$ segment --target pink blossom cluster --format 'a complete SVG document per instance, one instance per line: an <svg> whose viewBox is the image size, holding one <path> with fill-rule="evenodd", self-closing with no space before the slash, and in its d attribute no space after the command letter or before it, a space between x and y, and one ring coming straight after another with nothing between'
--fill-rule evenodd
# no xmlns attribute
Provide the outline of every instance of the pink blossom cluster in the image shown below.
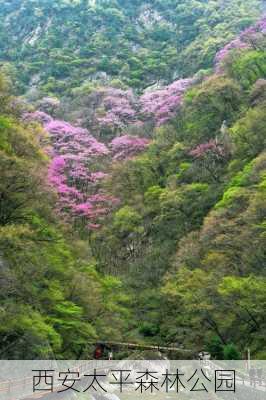
<svg viewBox="0 0 266 400"><path fill-rule="evenodd" d="M256 24L250 27L245 29L240 35L240 37L245 38L245 36L255 35L258 33L266 34L266 15L264 15Z"/></svg>
<svg viewBox="0 0 266 400"><path fill-rule="evenodd" d="M216 72L222 72L222 65L224 61L228 56L232 50L237 49L245 49L250 48L250 40L259 33L266 34L266 16L265 16L254 25L246 29L236 38L230 42L225 46L216 54L215 58Z"/></svg>
<svg viewBox="0 0 266 400"><path fill-rule="evenodd" d="M48 176L49 183L53 186L58 194L58 201L57 208L61 215L67 216L83 222L91 229L95 229L100 226L98 220L107 214L117 203L117 199L100 192L98 183L109 175L103 172L95 170L95 165L100 158L105 157L109 154L109 150L106 145L98 141L85 129L74 126L64 121L52 119L49 115L39 111L32 113L27 113L23 118L27 120L36 120L42 123L45 129L50 133L53 149L51 153L52 159L49 167Z"/></svg>
<svg viewBox="0 0 266 400"><path fill-rule="evenodd" d="M141 111L144 116L151 116L154 120L156 126L159 126L167 122L174 117L182 102L184 92L190 87L193 82L193 79L182 79L175 81L171 84L160 89L154 91L150 91L144 94L140 97Z"/></svg>
<svg viewBox="0 0 266 400"><path fill-rule="evenodd" d="M256 27L257 31L262 32L260 33L266 34L266 15L265 15L261 18L260 22L259 20L258 22L255 27Z"/></svg>
<svg viewBox="0 0 266 400"><path fill-rule="evenodd" d="M119 128L123 128L127 125L136 122L136 117L137 113L136 106L136 101L133 94L132 90L123 90L111 87L106 89L105 88L102 105L104 109L104 115L97 117L98 124L102 127L107 127L112 129Z"/></svg>
<svg viewBox="0 0 266 400"><path fill-rule="evenodd" d="M52 117L46 113L38 110L35 110L37 111L24 113L23 117L24 121L36 121L43 124L46 124L52 121Z"/></svg>
<svg viewBox="0 0 266 400"><path fill-rule="evenodd" d="M84 222L92 229L99 227L100 220L116 205L118 200L101 192L101 183L108 175L105 171L112 161L124 160L135 156L146 149L149 144L148 139L126 134L114 138L109 145L100 142L90 134L88 130L71 124L61 120L54 119L49 115L41 111L24 114L24 121L39 121L51 137L52 148L50 152L51 160L48 177L50 184L55 188L59 196L58 209L60 213L76 220ZM140 129L145 121L153 118L156 125L160 125L174 116L182 101L182 96L185 91L192 83L193 79L181 79L161 89L144 94L137 102L131 90L126 91L113 88L102 89L102 98L101 102L105 111L105 116L99 117L99 107L95 110L99 126L117 129L120 133L126 125Z"/></svg>
<svg viewBox="0 0 266 400"><path fill-rule="evenodd" d="M113 136L120 135L130 126L131 132L138 132L152 121L154 126L158 126L168 121L175 116L182 102L184 92L194 81L194 79L181 79L159 89L147 92L139 97L135 95L131 89L125 90L112 87L108 87L97 89L84 102L86 106L81 113L78 120L80 125L84 124L99 134L106 134L106 130L111 132Z"/></svg>
<svg viewBox="0 0 266 400"><path fill-rule="evenodd" d="M215 59L216 66L223 62L231 51L235 49L245 49L249 47L248 43L243 42L240 36L230 42L217 53Z"/></svg>
<svg viewBox="0 0 266 400"><path fill-rule="evenodd" d="M177 111L182 103L183 95L187 88L193 83L193 79L181 79L175 81L169 85L156 90L146 92L137 99L131 90L124 90L110 87L102 90L102 99L96 111L96 117L97 123L100 128L106 128L121 132L129 125L137 128L141 128L145 122L151 119L157 127L168 121L175 116Z"/></svg>
<svg viewBox="0 0 266 400"><path fill-rule="evenodd" d="M54 150L56 154L69 154L71 159L75 158L81 160L86 160L92 156L107 155L109 151L105 144L98 142L93 136L89 134L88 130L79 127L75 127L67 122L58 120L52 120L44 125L45 129L50 133L52 138Z"/></svg>
<svg viewBox="0 0 266 400"><path fill-rule="evenodd" d="M188 153L196 159L204 158L207 155L211 154L219 158L221 158L225 157L225 148L214 139L212 139L206 143L204 143L200 144L193 149Z"/></svg>
<svg viewBox="0 0 266 400"><path fill-rule="evenodd" d="M120 160L127 159L133 156L134 156L144 150L148 146L149 142L149 140L147 139L134 136L126 135L122 135L124 136L117 137L111 141L111 147L114 161L115 160Z"/></svg>

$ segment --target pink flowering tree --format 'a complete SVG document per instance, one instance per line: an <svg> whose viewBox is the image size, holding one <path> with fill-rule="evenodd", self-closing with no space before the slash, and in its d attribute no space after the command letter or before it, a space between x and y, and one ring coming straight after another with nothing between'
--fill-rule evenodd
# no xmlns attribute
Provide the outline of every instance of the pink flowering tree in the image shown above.
<svg viewBox="0 0 266 400"><path fill-rule="evenodd" d="M135 96L132 90L124 90L111 87L101 88L94 91L94 99L89 100L92 95L88 96L87 106L90 109L85 108L79 121L86 126L88 126L96 132L100 136L106 137L109 136L113 137L122 134L125 130L133 132L142 132L147 122L153 122L153 126L159 126L168 121L175 116L182 102L183 95L187 88L193 83L193 79L180 79L167 86L157 90L149 91L139 97ZM90 118L85 119L85 115L90 115Z"/></svg>
<svg viewBox="0 0 266 400"><path fill-rule="evenodd" d="M240 35L230 42L225 46L216 54L215 59L215 69L217 73L223 72L223 65L226 60L233 50L238 50L251 48L257 38L259 34L266 35L266 18L265 16L254 25L244 30Z"/></svg>
<svg viewBox="0 0 266 400"><path fill-rule="evenodd" d="M111 148L114 161L115 160L124 160L132 157L136 155L145 150L149 143L149 140L144 138L137 137L128 135L124 135L124 136L117 137L111 141Z"/></svg>
<svg viewBox="0 0 266 400"><path fill-rule="evenodd" d="M68 218L72 219L76 222L91 229L95 229L100 226L99 221L111 211L113 207L117 204L117 200L101 192L100 185L101 181L106 178L108 174L98 169L99 165L103 166L110 152L106 145L98 141L85 129L74 126L66 122L53 119L41 111L25 114L24 119L29 120L36 120L42 123L47 132L51 135L52 148L50 155L52 159L49 168L48 176L49 182L55 189L58 194L58 200L57 209L60 214Z"/></svg>
<svg viewBox="0 0 266 400"><path fill-rule="evenodd" d="M228 159L229 154L225 146L221 143L219 143L216 139L212 139L206 143L200 144L190 151L188 155L192 156L195 162L196 170L200 170L205 175L209 176L216 181L219 182L219 176L222 169Z"/></svg>
<svg viewBox="0 0 266 400"><path fill-rule="evenodd" d="M147 116L151 118L156 126L159 126L167 122L175 116L182 103L183 95L186 90L190 87L193 82L193 79L180 79L165 87L161 89L156 90L147 92L140 97L141 112L143 116L147 118Z"/></svg>
<svg viewBox="0 0 266 400"><path fill-rule="evenodd" d="M101 105L96 111L97 121L100 129L108 129L113 132L123 130L126 126L138 123L137 114L137 101L134 96L132 90L123 90L111 87L104 90L103 94L104 93Z"/></svg>
<svg viewBox="0 0 266 400"><path fill-rule="evenodd" d="M232 50L238 50L245 49L249 48L249 44L245 42L240 38L242 37L238 37L230 42L225 46L216 54L215 61L215 70L218 74L219 73L223 72L223 65L225 61L228 57L231 54Z"/></svg>
<svg viewBox="0 0 266 400"><path fill-rule="evenodd" d="M24 113L23 117L24 121L29 122L34 121L38 122L42 124L46 124L52 121L52 117L46 113L38 110L37 111Z"/></svg>
<svg viewBox="0 0 266 400"><path fill-rule="evenodd" d="M200 144L190 151L189 154L195 158L196 159L200 159L204 158L210 153L212 154L218 159L225 156L223 146L218 143L215 139L211 139L210 141L206 143Z"/></svg>

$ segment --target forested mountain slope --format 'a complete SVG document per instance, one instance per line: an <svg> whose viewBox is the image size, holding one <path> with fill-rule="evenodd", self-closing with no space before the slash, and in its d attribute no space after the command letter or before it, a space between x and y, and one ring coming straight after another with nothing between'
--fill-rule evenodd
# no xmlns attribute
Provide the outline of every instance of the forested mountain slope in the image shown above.
<svg viewBox="0 0 266 400"><path fill-rule="evenodd" d="M7 89L1 80L0 155L1 178L0 183L1 196L0 203L0 258L1 306L0 310L1 322L0 332L1 340L1 358L26 358L82 357L86 354L88 337L92 339L107 332L114 337L124 328L122 315L124 311L121 301L127 302L121 293L116 293L120 286L119 280L111 277L102 277L95 271L95 264L86 245L76 237L70 234L70 229L59 223L59 219L52 210L55 198L46 180L49 160L42 146L48 139L38 127L26 126L17 120L12 102L7 93Z"/></svg>
<svg viewBox="0 0 266 400"><path fill-rule="evenodd" d="M85 80L120 81L133 88L145 88L158 81L170 82L177 77L189 76L201 69L211 68L215 53L237 34L260 16L263 1L257 0L219 0L215 1L193 0L99 0L95 1L83 0L14 0L8 1L2 0L0 11L0 60L10 63L21 90L27 90L29 86L40 88L46 93L64 94L71 89L83 85Z"/></svg>
<svg viewBox="0 0 266 400"><path fill-rule="evenodd" d="M182 346L195 352L206 348L216 358L239 358L249 347L256 358L265 358L265 331L266 283L265 271L266 77L266 19L262 18L247 28L256 17L262 2L222 1L189 1L119 2L97 2L88 7L88 2L39 1L5 1L0 13L2 20L2 70L11 81L11 92L19 90L27 95L19 99L12 96L5 79L1 79L0 98L1 103L0 148L1 153L0 206L1 357L22 358L49 357L70 358L91 356L88 340L113 339ZM138 59L138 76L134 75L131 57ZM111 69L120 58L129 66L119 65L117 73ZM14 47L15 33L21 38L23 46ZM106 56L108 71L98 63ZM159 51L165 67L160 69ZM11 22L20 15L21 24ZM158 84L143 92L153 81ZM99 46L106 39L111 46ZM168 52L172 45L177 55Z"/></svg>
<svg viewBox="0 0 266 400"><path fill-rule="evenodd" d="M110 222L95 234L96 240L92 247L105 269L122 273L126 285L132 288L132 293L138 293L134 306L137 321L142 320L141 327L137 322L136 327L140 333L153 342L182 344L187 348L207 348L218 358L237 356L236 348L243 352L249 346L257 357L265 358L265 210L265 166L266 114L265 91L266 87L265 20L260 23L262 30L259 34L254 28L238 38L218 55L223 61L214 74L187 90L177 117L168 124L157 129L154 140L146 153L121 165L115 164L110 187L113 195L119 195L122 200L122 207L113 216ZM253 42L250 47L243 44L243 37ZM235 48L228 53L228 48Z"/></svg>

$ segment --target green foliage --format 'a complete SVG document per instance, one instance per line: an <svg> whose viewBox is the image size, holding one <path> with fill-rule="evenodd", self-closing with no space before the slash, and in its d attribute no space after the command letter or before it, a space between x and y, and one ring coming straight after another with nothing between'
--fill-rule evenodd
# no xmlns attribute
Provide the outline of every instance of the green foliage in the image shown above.
<svg viewBox="0 0 266 400"><path fill-rule="evenodd" d="M234 344L229 344L225 346L223 352L223 359L226 360L240 360L241 358L240 354Z"/></svg>
<svg viewBox="0 0 266 400"><path fill-rule="evenodd" d="M190 90L187 94L185 100L186 101L185 116L183 127L183 140L187 136L190 140L194 140L198 142L205 141L218 134L223 121L226 120L230 123L235 119L241 109L242 101L242 95L241 90L238 84L232 80L221 76L213 76L197 87Z"/></svg>
<svg viewBox="0 0 266 400"><path fill-rule="evenodd" d="M158 326L148 322L144 322L144 323L140 325L139 332L145 337L154 337L158 331Z"/></svg>
<svg viewBox="0 0 266 400"><path fill-rule="evenodd" d="M232 128L231 134L236 146L236 150L240 157L245 157L249 159L256 156L265 146L266 134L266 126L265 105L263 104L248 110L245 116L236 122L236 123Z"/></svg>
<svg viewBox="0 0 266 400"><path fill-rule="evenodd" d="M120 209L115 215L113 224L114 228L122 238L126 235L130 235L136 233L140 233L144 230L143 229L140 225L141 221L141 216L133 209L128 206L124 206L126 207Z"/></svg>
<svg viewBox="0 0 266 400"><path fill-rule="evenodd" d="M209 353L211 354L212 358L216 359L221 360L224 358L224 351L223 344L221 340L218 336L214 336L210 341L207 348Z"/></svg>
<svg viewBox="0 0 266 400"><path fill-rule="evenodd" d="M265 52L257 50L252 51L244 52L239 56L234 59L231 63L229 68L231 74L236 80L240 82L241 86L245 89L250 89L253 84L260 78L266 78L266 56Z"/></svg>

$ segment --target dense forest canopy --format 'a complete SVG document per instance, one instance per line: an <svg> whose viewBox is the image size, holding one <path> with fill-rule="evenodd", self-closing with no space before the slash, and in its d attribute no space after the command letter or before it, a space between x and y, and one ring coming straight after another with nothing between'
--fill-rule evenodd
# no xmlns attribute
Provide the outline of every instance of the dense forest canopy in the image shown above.
<svg viewBox="0 0 266 400"><path fill-rule="evenodd" d="M62 0L58 1L50 0L2 0L0 14L0 49L1 59L10 64L13 71L18 78L21 92L36 86L46 93L55 93L64 94L72 88L78 87L88 80L120 81L124 84L141 90L158 81L170 82L177 77L187 77L202 69L210 68L216 52L224 45L261 15L261 0L244 1L234 0L207 1L203 0L132 0L102 0L92 1L86 0L74 1Z"/></svg>
<svg viewBox="0 0 266 400"><path fill-rule="evenodd" d="M191 350L191 357L204 348L216 359L243 358L248 347L255 358L265 359L266 267L265 263L266 91L266 17L262 17L263 1L220 0L88 1L13 0L2 2L0 12L0 269L1 300L0 353L2 358L87 358L93 356L89 342L108 339L176 346ZM117 357L126 357L133 354L120 352Z"/></svg>

